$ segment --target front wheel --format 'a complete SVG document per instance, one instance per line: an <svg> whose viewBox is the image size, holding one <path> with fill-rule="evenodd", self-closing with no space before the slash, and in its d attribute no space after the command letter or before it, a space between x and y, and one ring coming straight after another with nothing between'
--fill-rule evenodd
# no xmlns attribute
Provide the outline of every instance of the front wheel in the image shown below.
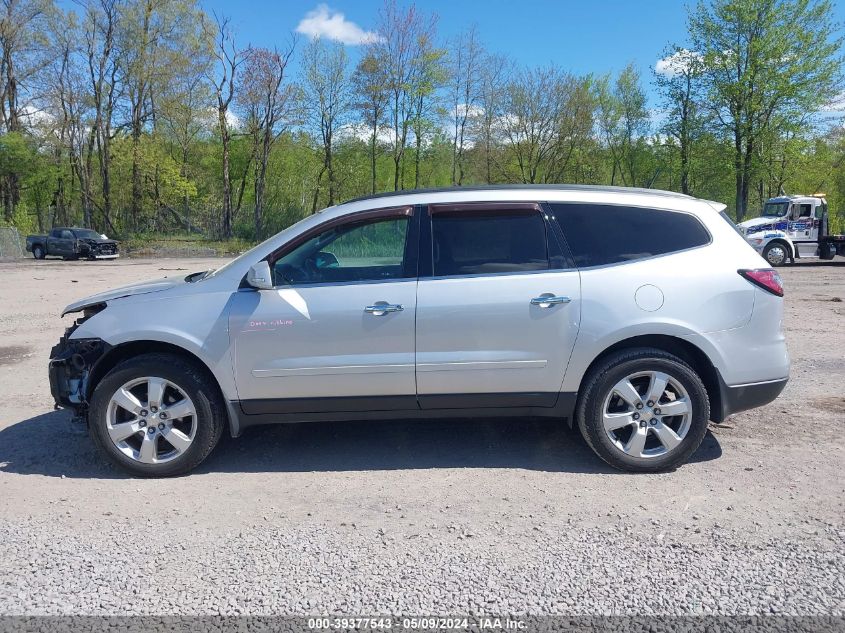
<svg viewBox="0 0 845 633"><path fill-rule="evenodd" d="M587 443L605 462L618 469L636 472L657 472L673 469L685 462L699 447L706 433L710 412L706 389L697 373L683 360L662 350L642 348L622 351L607 358L588 375L576 412L576 420Z"/></svg>
<svg viewBox="0 0 845 633"><path fill-rule="evenodd" d="M182 474L196 467L207 457L219 440L225 423L226 414L215 383L207 372L182 358L167 354L147 354L126 360L107 374L94 390L89 415L89 431L96 445L116 465L134 475L145 477L161 477Z"/></svg>
<svg viewBox="0 0 845 633"><path fill-rule="evenodd" d="M765 247L762 253L763 258L773 267L779 267L785 265L789 259L789 253L787 247L781 242L772 242Z"/></svg>

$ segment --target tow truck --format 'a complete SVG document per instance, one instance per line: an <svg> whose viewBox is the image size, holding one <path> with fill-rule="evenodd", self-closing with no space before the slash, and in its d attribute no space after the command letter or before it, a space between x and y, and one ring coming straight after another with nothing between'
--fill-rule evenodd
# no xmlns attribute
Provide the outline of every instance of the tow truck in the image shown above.
<svg viewBox="0 0 845 633"><path fill-rule="evenodd" d="M738 226L748 242L774 267L781 266L798 259L809 258L818 258L824 260L832 260L836 255L845 256L845 235L832 235L829 231L829 215L827 202L824 193L817 193L811 196L795 195L770 198L765 202L761 216L742 222Z"/></svg>

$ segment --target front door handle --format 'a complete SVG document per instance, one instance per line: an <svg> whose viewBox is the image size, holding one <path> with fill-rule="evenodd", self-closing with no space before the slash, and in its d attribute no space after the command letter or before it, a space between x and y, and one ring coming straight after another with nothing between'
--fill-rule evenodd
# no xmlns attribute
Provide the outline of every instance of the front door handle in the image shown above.
<svg viewBox="0 0 845 633"><path fill-rule="evenodd" d="M564 296L556 296L550 293L546 293L530 300L531 305L536 305L542 308L548 308L554 305L571 303L571 298Z"/></svg>
<svg viewBox="0 0 845 633"><path fill-rule="evenodd" d="M390 304L386 302L380 301L372 305L366 306L364 309L365 312L377 316L382 316L388 313L399 312L403 311L404 309L403 305L399 304Z"/></svg>

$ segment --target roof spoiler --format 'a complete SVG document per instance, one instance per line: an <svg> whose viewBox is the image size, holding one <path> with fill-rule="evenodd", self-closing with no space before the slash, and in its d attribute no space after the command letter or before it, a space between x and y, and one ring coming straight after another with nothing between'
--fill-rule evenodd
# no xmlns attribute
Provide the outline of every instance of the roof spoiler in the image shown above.
<svg viewBox="0 0 845 633"><path fill-rule="evenodd" d="M727 205L723 203L714 201L705 200L705 202L712 207L715 211L720 213L724 211L727 207Z"/></svg>

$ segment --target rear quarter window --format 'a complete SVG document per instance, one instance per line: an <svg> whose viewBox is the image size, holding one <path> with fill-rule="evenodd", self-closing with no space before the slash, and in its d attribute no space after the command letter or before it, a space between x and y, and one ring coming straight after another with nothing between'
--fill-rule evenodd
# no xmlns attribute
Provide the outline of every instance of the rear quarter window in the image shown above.
<svg viewBox="0 0 845 633"><path fill-rule="evenodd" d="M706 245L710 242L710 235L698 219L691 215L679 212L629 206L592 204L550 203L553 214L564 235L576 265L580 267L598 266L632 261L676 252Z"/></svg>

